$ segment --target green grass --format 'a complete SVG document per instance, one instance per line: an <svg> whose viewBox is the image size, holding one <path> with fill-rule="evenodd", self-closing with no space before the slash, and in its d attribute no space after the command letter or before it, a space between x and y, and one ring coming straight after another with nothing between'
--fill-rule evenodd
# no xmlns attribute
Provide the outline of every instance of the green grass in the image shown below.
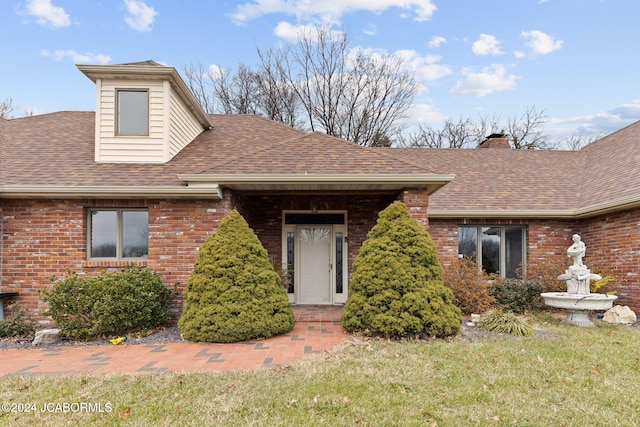
<svg viewBox="0 0 640 427"><path fill-rule="evenodd" d="M558 323L554 317L529 317L528 321L552 337L536 338L493 337L470 341L462 339L396 342L354 339L331 352L315 356L281 368L251 372L196 374L129 375L45 377L3 377L0 382L0 402L35 403L39 407L46 402L95 402L112 407L109 413L0 413L0 425L23 426L145 425L294 426L640 426L640 395L638 388L640 377L640 333L639 329L598 323L597 328L582 328Z"/></svg>

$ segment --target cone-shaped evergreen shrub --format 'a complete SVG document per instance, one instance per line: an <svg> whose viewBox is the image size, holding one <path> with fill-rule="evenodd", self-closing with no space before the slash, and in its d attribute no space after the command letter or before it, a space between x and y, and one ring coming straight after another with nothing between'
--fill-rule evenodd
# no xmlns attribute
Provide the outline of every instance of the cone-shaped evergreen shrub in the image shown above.
<svg viewBox="0 0 640 427"><path fill-rule="evenodd" d="M274 336L290 331L294 327L293 313L288 301L286 290L282 287L280 279L268 257L267 252L242 216L237 211L233 211L221 221L218 231L208 237L200 249L199 256L188 279L184 311L178 323L179 328L184 338L192 341L213 342L234 342Z"/></svg>
<svg viewBox="0 0 640 427"><path fill-rule="evenodd" d="M347 332L359 331L375 336L394 338L417 336L442 337L455 335L459 332L462 321L461 311L453 304L453 292L443 285L442 268L437 258L436 248L429 234L411 217L403 203L394 202L379 214L377 223L368 234L354 263L349 296L344 308L341 322Z"/></svg>

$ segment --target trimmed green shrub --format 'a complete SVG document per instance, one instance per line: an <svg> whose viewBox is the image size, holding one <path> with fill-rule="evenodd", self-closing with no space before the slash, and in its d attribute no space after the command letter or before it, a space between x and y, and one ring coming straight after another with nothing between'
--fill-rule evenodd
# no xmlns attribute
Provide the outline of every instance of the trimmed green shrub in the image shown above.
<svg viewBox="0 0 640 427"><path fill-rule="evenodd" d="M503 307L515 313L521 314L528 310L540 309L544 307L544 303L540 294L545 291L542 283L536 280L509 279L505 279L497 280L492 284L490 292L495 299L498 306Z"/></svg>
<svg viewBox="0 0 640 427"><path fill-rule="evenodd" d="M289 303L286 290L282 287L280 278L269 259L267 252L242 216L235 209L221 221L218 231L209 236L200 249L198 258L189 277L183 314L177 324L184 338L192 341L215 342L234 342L274 336L289 332L294 326L293 312Z"/></svg>
<svg viewBox="0 0 640 427"><path fill-rule="evenodd" d="M526 337L535 335L533 328L525 322L519 318L512 312L506 312L500 309L494 309L482 316L476 327L483 330L504 334Z"/></svg>
<svg viewBox="0 0 640 427"><path fill-rule="evenodd" d="M20 309L11 317L0 320L0 338L8 338L24 336L32 334L35 332L35 323L32 319L26 318L27 311L24 309Z"/></svg>
<svg viewBox="0 0 640 427"><path fill-rule="evenodd" d="M470 257L465 257L456 259L448 266L444 270L443 276L445 285L452 290L454 296L453 301L456 306L461 309L463 314L484 313L493 306L495 299L489 292L489 281L491 277L485 272L480 269L475 259Z"/></svg>
<svg viewBox="0 0 640 427"><path fill-rule="evenodd" d="M377 223L368 234L354 263L349 296L344 308L341 323L347 332L359 331L366 334L388 338L414 337L442 337L456 335L460 330L462 319L461 312L453 303L452 291L444 286L442 278L442 268L438 260L435 246L428 233L411 217L403 203L395 202L380 212Z"/></svg>
<svg viewBox="0 0 640 427"><path fill-rule="evenodd" d="M95 277L80 276L69 270L65 278L57 281L53 277L54 287L41 290L42 299L49 304L49 309L43 314L51 316L62 333L71 338L81 340L94 338L124 335L128 333L147 330L161 325L173 317L174 313L170 309L170 305L176 294L175 289L169 289L163 283L159 274L152 272L146 268L132 266L115 273L104 272Z"/></svg>

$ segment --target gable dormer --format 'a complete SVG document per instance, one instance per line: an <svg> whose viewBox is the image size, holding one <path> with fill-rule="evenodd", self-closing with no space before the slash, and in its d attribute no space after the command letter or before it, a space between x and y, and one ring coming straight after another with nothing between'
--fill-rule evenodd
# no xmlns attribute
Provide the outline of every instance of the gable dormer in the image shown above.
<svg viewBox="0 0 640 427"><path fill-rule="evenodd" d="M106 163L166 163L171 159L204 130L212 127L210 116L205 113L174 67L164 66L153 61L112 65L77 65L78 69L93 81L96 85L95 161Z"/></svg>

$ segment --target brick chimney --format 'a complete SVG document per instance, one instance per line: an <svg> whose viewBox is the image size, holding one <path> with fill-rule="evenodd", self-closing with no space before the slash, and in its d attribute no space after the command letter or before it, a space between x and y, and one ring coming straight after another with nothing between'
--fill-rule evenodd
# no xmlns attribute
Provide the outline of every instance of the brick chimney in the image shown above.
<svg viewBox="0 0 640 427"><path fill-rule="evenodd" d="M505 148L509 149L511 146L507 135L503 133L494 133L486 137L486 139L479 144L477 148Z"/></svg>

